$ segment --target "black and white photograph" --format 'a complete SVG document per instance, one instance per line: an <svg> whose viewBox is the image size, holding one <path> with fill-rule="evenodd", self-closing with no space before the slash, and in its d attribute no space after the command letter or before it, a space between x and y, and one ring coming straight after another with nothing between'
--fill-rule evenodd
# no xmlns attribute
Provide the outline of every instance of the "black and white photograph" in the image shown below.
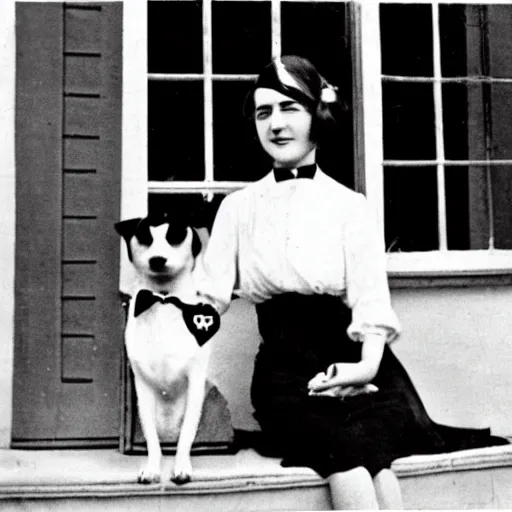
<svg viewBox="0 0 512 512"><path fill-rule="evenodd" d="M512 0L0 0L0 297L0 510L10 511L256 512L353 510L512 510Z"/></svg>

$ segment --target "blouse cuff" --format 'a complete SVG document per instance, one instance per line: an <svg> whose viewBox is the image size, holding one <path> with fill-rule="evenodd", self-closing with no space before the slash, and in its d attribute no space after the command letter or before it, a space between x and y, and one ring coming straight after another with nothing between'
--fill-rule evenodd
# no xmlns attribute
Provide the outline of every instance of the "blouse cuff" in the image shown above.
<svg viewBox="0 0 512 512"><path fill-rule="evenodd" d="M379 325L362 323L357 326L354 322L348 327L347 332L348 336L354 341L362 342L366 334L382 335L386 338L386 342L389 343L397 339L400 334L400 327L397 320L389 325Z"/></svg>

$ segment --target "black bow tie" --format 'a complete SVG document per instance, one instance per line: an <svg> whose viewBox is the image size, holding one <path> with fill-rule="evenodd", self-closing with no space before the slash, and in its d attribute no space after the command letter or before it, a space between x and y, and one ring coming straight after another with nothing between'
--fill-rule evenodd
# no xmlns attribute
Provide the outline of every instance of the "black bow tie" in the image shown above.
<svg viewBox="0 0 512 512"><path fill-rule="evenodd" d="M184 303L178 298L174 296L158 294L146 289L141 289L137 294L135 301L134 312L134 316L137 317L158 302L165 304L172 304L181 309L186 326L196 339L200 346L207 342L218 330L220 326L220 316L213 306L204 303L194 304L188 304Z"/></svg>
<svg viewBox="0 0 512 512"><path fill-rule="evenodd" d="M291 169L285 168L273 168L274 175L276 182L284 181L289 179L302 178L307 178L312 179L314 176L317 168L316 164L312 164L304 166L295 169L296 171L296 176Z"/></svg>

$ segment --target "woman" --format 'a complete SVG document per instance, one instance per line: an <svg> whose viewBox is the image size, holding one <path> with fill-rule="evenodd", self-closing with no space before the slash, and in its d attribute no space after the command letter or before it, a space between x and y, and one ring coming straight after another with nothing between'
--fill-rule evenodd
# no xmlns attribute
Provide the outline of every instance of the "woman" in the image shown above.
<svg viewBox="0 0 512 512"><path fill-rule="evenodd" d="M318 148L335 125L336 91L305 58L289 56L272 61L259 76L245 106L253 117L259 141L274 163L274 169L260 180L226 197L217 214L198 280L199 291L224 312L229 305L233 292L255 303L262 342L256 359L251 392L255 415L267 440L266 454L284 457L283 465L309 466L329 480L334 509L402 508L400 489L390 466L394 459L411 454L447 451L454 447L446 441L452 433L457 440L462 432L469 441L464 447L502 442L490 437L488 431L460 431L432 423L404 370L388 346L399 335L399 324L390 302L383 249L364 195L355 193L327 176L316 164Z"/></svg>

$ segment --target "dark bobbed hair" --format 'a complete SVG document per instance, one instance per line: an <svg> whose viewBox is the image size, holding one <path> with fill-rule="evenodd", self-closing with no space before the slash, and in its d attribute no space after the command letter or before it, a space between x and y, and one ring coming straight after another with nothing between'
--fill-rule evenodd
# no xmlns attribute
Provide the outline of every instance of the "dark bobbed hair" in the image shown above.
<svg viewBox="0 0 512 512"><path fill-rule="evenodd" d="M287 55L273 60L264 68L246 97L244 105L244 114L246 118L253 120L255 108L254 96L256 89L261 88L273 89L293 99L304 106L312 116L312 122L310 138L320 146L325 139L330 137L336 130L346 109L337 93L337 88L328 83L326 79L321 75L313 64L306 58L294 55ZM283 67L294 81L290 83L283 83L278 70L279 66ZM329 96L335 96L334 101L323 101L322 97L325 89L330 89Z"/></svg>

